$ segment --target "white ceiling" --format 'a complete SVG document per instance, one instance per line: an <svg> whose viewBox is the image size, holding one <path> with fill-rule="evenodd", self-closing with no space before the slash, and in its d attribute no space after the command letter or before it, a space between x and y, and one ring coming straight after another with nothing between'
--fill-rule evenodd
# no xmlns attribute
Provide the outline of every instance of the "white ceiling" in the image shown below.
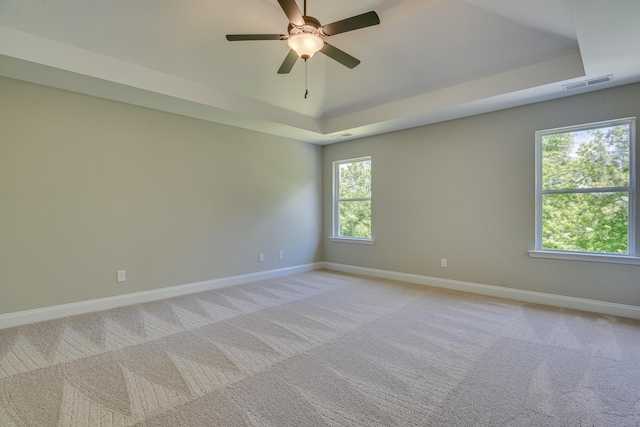
<svg viewBox="0 0 640 427"><path fill-rule="evenodd" d="M0 75L319 144L332 143L617 85L640 81L640 0L362 0L358 1L308 0L308 13L326 24L372 10L377 11L382 24L330 37L326 41L363 61L352 70L319 53L308 61L309 98L304 100L305 78L303 61L299 60L288 76L275 73L289 51L285 41L227 42L224 35L243 33L287 33L288 20L276 0L187 0L0 0ZM612 74L614 81L573 91L564 90L561 85Z"/></svg>

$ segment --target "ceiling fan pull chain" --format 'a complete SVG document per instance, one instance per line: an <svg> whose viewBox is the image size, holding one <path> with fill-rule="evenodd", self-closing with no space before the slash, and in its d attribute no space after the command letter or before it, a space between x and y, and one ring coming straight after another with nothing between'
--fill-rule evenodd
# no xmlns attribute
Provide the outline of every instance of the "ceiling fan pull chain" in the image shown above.
<svg viewBox="0 0 640 427"><path fill-rule="evenodd" d="M308 93L308 78L307 65L307 61L306 59L304 60L305 64L305 93L304 98L307 99Z"/></svg>

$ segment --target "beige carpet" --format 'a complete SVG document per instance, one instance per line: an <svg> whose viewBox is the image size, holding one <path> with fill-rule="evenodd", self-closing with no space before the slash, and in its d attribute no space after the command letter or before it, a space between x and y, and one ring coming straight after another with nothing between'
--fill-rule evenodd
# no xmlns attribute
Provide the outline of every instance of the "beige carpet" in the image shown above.
<svg viewBox="0 0 640 427"><path fill-rule="evenodd" d="M321 271L317 271L156 302L0 331L0 426L287 426L640 426L640 321L542 307L413 285Z"/></svg>

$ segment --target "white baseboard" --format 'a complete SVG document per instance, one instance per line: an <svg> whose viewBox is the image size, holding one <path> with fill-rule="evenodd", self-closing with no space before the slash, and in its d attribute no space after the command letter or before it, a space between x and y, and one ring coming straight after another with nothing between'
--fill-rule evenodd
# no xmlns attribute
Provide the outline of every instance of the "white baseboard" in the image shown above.
<svg viewBox="0 0 640 427"><path fill-rule="evenodd" d="M147 302L231 286L304 272L315 270L323 268L324 262L315 263L230 277L222 278L152 290L90 300L5 314L0 315L0 329L12 327L71 316Z"/></svg>
<svg viewBox="0 0 640 427"><path fill-rule="evenodd" d="M319 262L304 265L210 280L194 283L91 300L5 314L0 315L0 329L115 308L231 286L325 268L331 270L401 281L521 301L631 318L640 319L640 307L524 290L419 275L326 262Z"/></svg>
<svg viewBox="0 0 640 427"><path fill-rule="evenodd" d="M552 294L489 285L411 274L356 266L325 262L324 268L331 270L401 281L418 284L503 298L526 302L579 310L603 314L640 319L640 307Z"/></svg>

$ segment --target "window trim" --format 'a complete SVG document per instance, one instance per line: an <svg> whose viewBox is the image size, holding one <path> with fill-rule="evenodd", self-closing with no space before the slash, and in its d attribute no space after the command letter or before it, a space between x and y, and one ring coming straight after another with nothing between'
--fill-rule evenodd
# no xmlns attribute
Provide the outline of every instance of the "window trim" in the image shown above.
<svg viewBox="0 0 640 427"><path fill-rule="evenodd" d="M332 219L332 233L328 240L335 242L342 242L366 244L373 244L373 225L372 223L371 238L340 236L340 216L339 209L341 201L368 201L372 203L373 196L366 198L344 199L339 199L339 166L342 164L369 161L371 164L371 170L373 166L372 156L364 156L355 158L339 160L333 162L333 176Z"/></svg>
<svg viewBox="0 0 640 427"><path fill-rule="evenodd" d="M636 149L636 136L635 117L624 118L536 131L535 137L535 249L528 251L530 258L547 258L569 260L576 260L640 265L640 247L638 249L637 228L640 227L637 206L637 177L636 170L638 166L638 161ZM595 189L542 190L542 136L575 131L583 131L618 125L629 125L630 167L630 182L628 187L599 188ZM618 254L576 251L565 251L542 248L542 194L565 194L607 192L629 192L628 254Z"/></svg>
<svg viewBox="0 0 640 427"><path fill-rule="evenodd" d="M329 239L330 241L335 242L353 243L360 244L365 244L370 245L374 243L374 242L373 238L368 238L346 237L342 237L330 236Z"/></svg>
<svg viewBox="0 0 640 427"><path fill-rule="evenodd" d="M621 254L612 254L580 252L574 252L554 250L529 250L528 253L531 258L555 259L581 261L585 261L609 263L620 264L640 265L640 257Z"/></svg>

